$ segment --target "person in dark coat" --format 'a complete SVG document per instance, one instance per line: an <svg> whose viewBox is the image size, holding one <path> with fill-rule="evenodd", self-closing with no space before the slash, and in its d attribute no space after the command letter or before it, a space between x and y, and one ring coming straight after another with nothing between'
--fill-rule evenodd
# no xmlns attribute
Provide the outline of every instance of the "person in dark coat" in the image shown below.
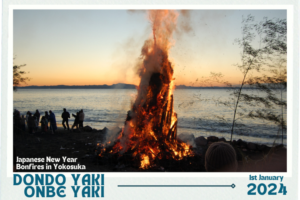
<svg viewBox="0 0 300 200"><path fill-rule="evenodd" d="M45 111L45 117L47 120L48 123L49 121L49 127L48 124L47 122L47 129L50 128L50 130L52 130L50 126L52 125L50 123L48 111Z"/></svg>
<svg viewBox="0 0 300 200"><path fill-rule="evenodd" d="M34 115L34 116L36 120L36 131L38 129L40 118L40 114L38 110L39 109L37 109Z"/></svg>
<svg viewBox="0 0 300 200"><path fill-rule="evenodd" d="M83 128L83 123L85 115L84 114L83 110L82 108L80 112L79 110L79 128Z"/></svg>
<svg viewBox="0 0 300 200"><path fill-rule="evenodd" d="M13 115L13 122L14 132L19 134L20 132L21 125L20 122L21 121L20 112L16 109L15 108Z"/></svg>
<svg viewBox="0 0 300 200"><path fill-rule="evenodd" d="M50 109L49 114L50 112L49 118L52 130L52 134L55 133L56 129L57 130L56 120L55 115Z"/></svg>
<svg viewBox="0 0 300 200"><path fill-rule="evenodd" d="M73 130L73 129L76 125L77 130L79 130L79 114L81 113L77 112L76 115L72 114L73 118L74 116L75 118L72 128L72 132Z"/></svg>
<svg viewBox="0 0 300 200"><path fill-rule="evenodd" d="M47 131L47 127L48 121L44 115L41 119L41 123L40 121L41 125L41 127L42 133L46 133Z"/></svg>
<svg viewBox="0 0 300 200"><path fill-rule="evenodd" d="M26 120L26 117L23 115L22 115L20 120L21 128L25 133L26 129L26 122L25 124Z"/></svg>
<svg viewBox="0 0 300 200"><path fill-rule="evenodd" d="M35 125L35 120L31 113L29 113L28 120L28 130L29 134L30 134L34 133L34 129L36 124Z"/></svg>
<svg viewBox="0 0 300 200"><path fill-rule="evenodd" d="M29 125L28 126L29 123L29 114L31 114L31 112L29 110L26 114L26 118L27 128Z"/></svg>
<svg viewBox="0 0 300 200"><path fill-rule="evenodd" d="M68 113L65 108L63 109L64 113L63 111L61 118L62 116L63 121L62 119L62 124L65 130L66 130L66 129L65 122L68 128L69 131L68 117L69 119L70 117L69 111Z"/></svg>

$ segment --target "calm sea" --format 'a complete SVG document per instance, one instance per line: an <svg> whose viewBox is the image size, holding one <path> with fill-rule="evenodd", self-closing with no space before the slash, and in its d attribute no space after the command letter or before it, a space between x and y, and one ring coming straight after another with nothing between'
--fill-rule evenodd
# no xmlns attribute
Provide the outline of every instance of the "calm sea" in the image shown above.
<svg viewBox="0 0 300 200"><path fill-rule="evenodd" d="M37 108L43 117L45 111L52 110L55 114L57 122L62 123L61 115L64 107L72 114L83 108L85 115L84 125L88 125L96 129L111 128L115 126L122 127L128 111L136 96L136 90L126 89L30 89L19 89L13 95L13 105L14 109L18 109L23 115L28 111L34 113ZM179 89L174 91L174 108L178 115L178 134L192 134L196 137L201 136L205 137L210 136L224 137L226 140L230 140L230 134L233 115L233 109L218 102L219 100L226 101L232 106L234 102L231 99L230 92L224 89ZM281 130L273 123L267 121L251 119L238 115L239 120L232 139L240 139L251 142L262 143L269 145L276 143L281 143ZM245 92L260 95L257 91L251 90L244 90ZM251 111L252 108L241 103L247 111ZM281 108L279 107L272 111L281 114ZM286 144L286 131L284 131L284 144ZM74 119L72 116L70 120L70 125L73 124ZM286 120L286 109L284 109L284 117ZM286 100L286 91L282 97Z"/></svg>

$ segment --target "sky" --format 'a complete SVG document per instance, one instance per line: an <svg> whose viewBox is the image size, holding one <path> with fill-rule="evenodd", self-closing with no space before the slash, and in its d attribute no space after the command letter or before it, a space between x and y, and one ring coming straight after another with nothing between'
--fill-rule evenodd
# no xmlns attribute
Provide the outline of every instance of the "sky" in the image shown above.
<svg viewBox="0 0 300 200"><path fill-rule="evenodd" d="M27 64L21 69L27 72L26 76L31 79L26 85L97 85L123 83L138 85L139 79L135 67L145 40L152 38L152 28L145 11L133 10L14 10L13 17L13 43L14 65ZM211 72L222 73L224 80L237 85L243 79L242 74L235 64L239 63L241 58L241 48L234 42L236 38L241 38L242 18L252 14L257 22L261 21L265 16L269 19L277 18L286 20L286 10L189 10L188 18L180 12L177 24L177 30L173 35L174 44L170 50L169 56L174 68L175 85L202 85L195 80L202 80L209 76Z"/></svg>

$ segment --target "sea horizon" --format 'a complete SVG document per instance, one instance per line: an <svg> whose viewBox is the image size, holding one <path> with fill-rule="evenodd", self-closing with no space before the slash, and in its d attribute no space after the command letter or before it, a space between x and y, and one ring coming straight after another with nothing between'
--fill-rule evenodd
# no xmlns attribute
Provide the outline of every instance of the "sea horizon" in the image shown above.
<svg viewBox="0 0 300 200"><path fill-rule="evenodd" d="M18 86L17 89L135 89L139 86L133 84L117 83L118 84L107 85L109 84L95 85L46 85L40 86L36 85L22 86ZM180 85L176 85L175 84L174 89L239 89L241 85L231 86L198 86ZM257 88L249 86L250 85L246 85L242 87L245 89L257 90Z"/></svg>

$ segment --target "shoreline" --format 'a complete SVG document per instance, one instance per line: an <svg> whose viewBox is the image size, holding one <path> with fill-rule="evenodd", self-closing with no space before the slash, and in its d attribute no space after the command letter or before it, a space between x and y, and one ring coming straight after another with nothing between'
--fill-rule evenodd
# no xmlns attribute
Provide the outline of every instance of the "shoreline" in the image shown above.
<svg viewBox="0 0 300 200"><path fill-rule="evenodd" d="M233 143L235 141L242 140L243 142L250 143L254 143L258 145L265 145L269 147L275 146L280 145L282 144L278 142L277 143L271 142L273 143L262 142L260 143L252 140L248 141L250 140L240 139L246 136L240 135L243 137L239 137L238 139L233 139ZM88 124L84 126L88 126L95 130L101 131L102 130L105 128L111 129L118 128L123 128L118 126L113 126L105 127L101 129L94 128L89 124L92 122L85 122L83 123ZM200 131L199 132L195 134L191 133L184 133L186 132L180 133L178 130L178 135L182 135L181 134L188 136L192 134L194 138L200 137L204 134L199 133ZM214 134L208 135L204 136L207 140L207 138L212 136L220 138L224 138L226 139L223 132L218 132L219 134L212 135ZM64 128L62 124L63 123L57 123L57 127ZM70 130L73 124L73 120L69 125L70 128ZM252 138L260 139L261 138L257 137L252 136ZM287 145L285 144L282 145L285 147L287 147ZM282 138L272 140L274 141L278 139L279 140ZM179 126L178 129L181 129ZM226 133L227 135L229 134L227 133ZM201 136L196 136L199 135ZM221 136L216 136L219 135ZM228 137L229 139L229 136Z"/></svg>

